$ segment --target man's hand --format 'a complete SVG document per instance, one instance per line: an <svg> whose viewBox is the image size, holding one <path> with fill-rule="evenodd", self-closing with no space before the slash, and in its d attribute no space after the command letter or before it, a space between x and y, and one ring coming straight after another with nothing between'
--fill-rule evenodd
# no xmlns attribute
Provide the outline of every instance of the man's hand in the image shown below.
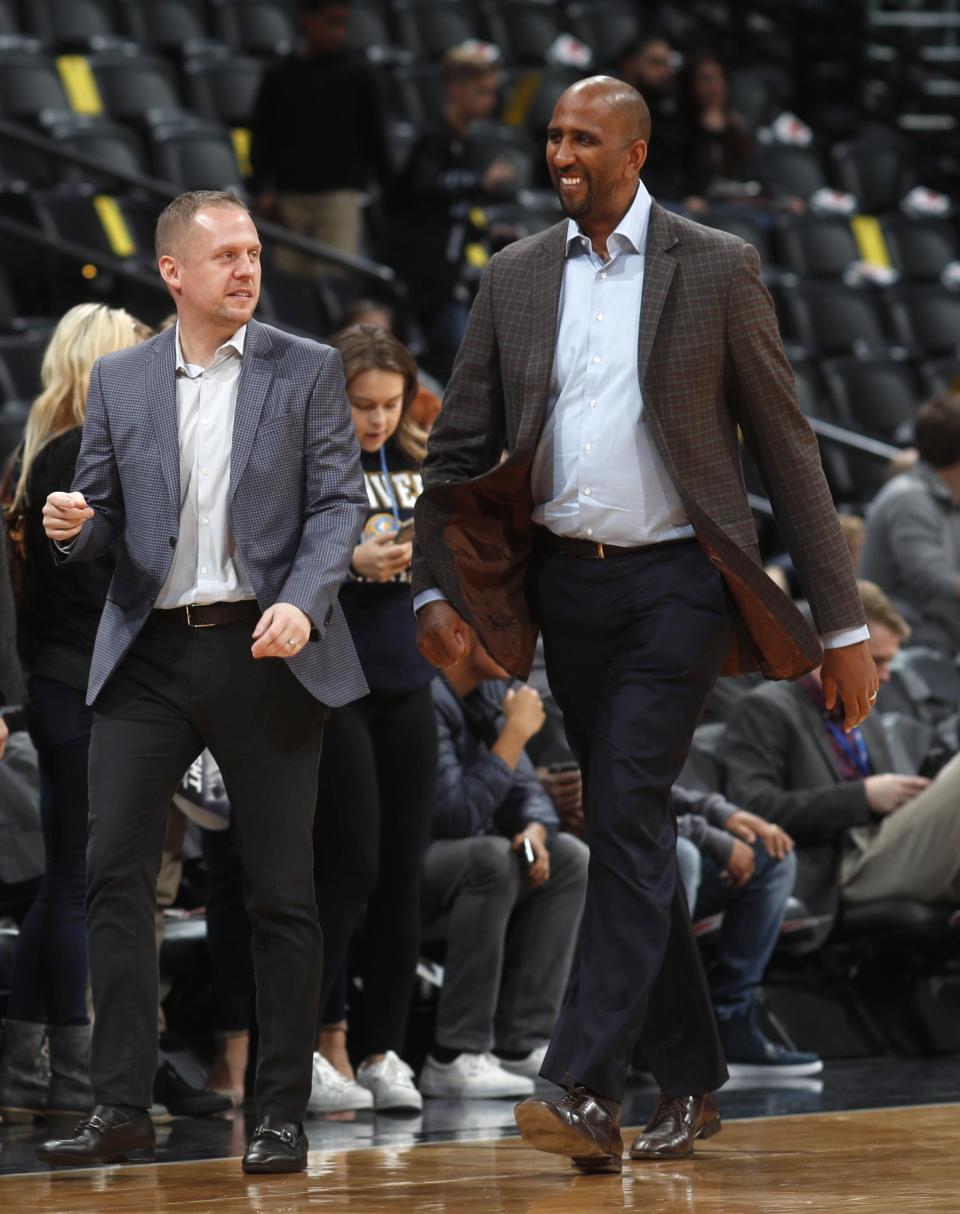
<svg viewBox="0 0 960 1214"><path fill-rule="evenodd" d="M541 697L536 690L527 685L522 685L515 689L511 688L506 692L502 705L502 710L505 720L505 729L509 728L523 739L523 745L541 729L546 719Z"/></svg>
<svg viewBox="0 0 960 1214"><path fill-rule="evenodd" d="M9 735L9 729L4 718L0 715L0 761L4 756Z"/></svg>
<svg viewBox="0 0 960 1214"><path fill-rule="evenodd" d="M552 800L561 822L562 829L582 839L584 832L584 821L582 803L582 776L579 769L559 771L551 771L546 767L539 767L536 771L542 785Z"/></svg>
<svg viewBox="0 0 960 1214"><path fill-rule="evenodd" d="M512 845L513 851L518 852L522 846L524 838L529 838L533 847L535 858L534 864L527 870L527 879L532 888L536 888L542 885L550 878L550 858L546 843L547 836L545 828L540 823L531 823L525 830L514 837Z"/></svg>
<svg viewBox="0 0 960 1214"><path fill-rule="evenodd" d="M413 549L412 543L395 543L392 532L377 535L355 547L351 564L355 572L368 580L383 583L391 581L396 575L408 567L412 559Z"/></svg>
<svg viewBox="0 0 960 1214"><path fill-rule="evenodd" d="M893 774L867 776L864 781L864 789L869 807L873 812L886 815L893 812L913 799L931 783L927 778L914 776L901 776Z"/></svg>
<svg viewBox="0 0 960 1214"><path fill-rule="evenodd" d="M417 614L417 647L422 656L433 665L441 669L445 669L455 664L468 654L474 642L474 631L446 600L434 600L424 605Z"/></svg>
<svg viewBox="0 0 960 1214"><path fill-rule="evenodd" d="M724 871L730 883L736 888L746 885L753 875L755 867L755 854L753 848L747 844L735 839L730 857Z"/></svg>
<svg viewBox="0 0 960 1214"><path fill-rule="evenodd" d="M51 540L58 543L69 541L79 534L86 521L94 516L94 510L87 505L83 495L77 492L56 492L49 494L42 509L43 524L46 535Z"/></svg>
<svg viewBox="0 0 960 1214"><path fill-rule="evenodd" d="M252 656L256 659L271 657L289 658L300 652L309 639L311 624L309 617L299 608L291 603L275 603L263 613L253 632L254 643L251 648Z"/></svg>
<svg viewBox="0 0 960 1214"><path fill-rule="evenodd" d="M795 846L794 840L780 827L756 815L744 810L737 810L725 822L725 829L752 846L759 838L770 858L783 859Z"/></svg>
<svg viewBox="0 0 960 1214"><path fill-rule="evenodd" d="M879 681L875 664L866 641L850 645L825 649L821 673L821 679L825 705L828 710L832 710L839 699L844 710L844 727L848 732L857 726L869 715L879 689Z"/></svg>

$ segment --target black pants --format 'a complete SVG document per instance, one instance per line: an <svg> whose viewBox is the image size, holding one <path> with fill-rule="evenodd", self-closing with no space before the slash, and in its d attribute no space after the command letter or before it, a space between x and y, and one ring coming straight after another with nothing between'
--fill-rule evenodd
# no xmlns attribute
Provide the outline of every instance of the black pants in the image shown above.
<svg viewBox="0 0 960 1214"><path fill-rule="evenodd" d="M420 878L428 825L432 809L437 761L436 722L429 685L411 693L373 692L363 699L330 714L320 768L318 808L315 825L317 899L325 949L323 1007L345 962L352 935L365 905L367 909L361 952L361 971L364 987L364 1016L359 1038L362 1055L402 1050L420 946Z"/></svg>
<svg viewBox="0 0 960 1214"><path fill-rule="evenodd" d="M90 965L95 1012L91 1074L98 1103L150 1106L157 1054L157 960L154 930L155 890L170 799L186 767L206 745L219 764L229 798L244 871L247 908L252 927L260 1046L256 1084L257 1112L301 1120L309 1096L322 955L312 876L312 823L316 800L316 774L326 709L311 697L280 659L253 660L249 622L192 631L155 612L98 699L91 743L87 913Z"/></svg>
<svg viewBox="0 0 960 1214"><path fill-rule="evenodd" d="M584 776L585 839L590 849L589 875L579 944L572 980L541 1073L555 1083L578 1082L615 1101L622 1099L628 1058L636 1041L663 1090L677 1096L712 1090L727 1078L701 962L677 874L675 820L669 792L687 756L692 734L725 655L731 624L723 581L694 540L600 560L584 560L553 552L536 556L531 569L531 591L542 622L548 678Z"/></svg>

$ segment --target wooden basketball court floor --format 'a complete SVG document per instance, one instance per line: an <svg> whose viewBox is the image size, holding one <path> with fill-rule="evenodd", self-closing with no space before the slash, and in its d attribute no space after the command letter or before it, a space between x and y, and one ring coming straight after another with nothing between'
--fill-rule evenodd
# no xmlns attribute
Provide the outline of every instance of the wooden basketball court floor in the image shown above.
<svg viewBox="0 0 960 1214"><path fill-rule="evenodd" d="M284 1177L244 1177L237 1158L0 1176L0 1210L14 1214L295 1214L593 1214L624 1210L658 1214L825 1214L863 1210L875 1214L957 1214L960 1210L960 1103L852 1112L771 1117L727 1122L722 1134L699 1147L691 1160L625 1164L623 1176L579 1176L567 1168L565 1160L528 1150L517 1137L311 1153L307 1173Z"/></svg>

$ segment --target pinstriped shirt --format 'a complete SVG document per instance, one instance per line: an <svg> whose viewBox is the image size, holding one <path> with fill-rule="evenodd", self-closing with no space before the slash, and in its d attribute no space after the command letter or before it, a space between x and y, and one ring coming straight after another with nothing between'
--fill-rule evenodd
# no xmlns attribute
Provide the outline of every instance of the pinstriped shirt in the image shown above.
<svg viewBox="0 0 960 1214"><path fill-rule="evenodd" d="M218 350L207 368L184 361L178 324L175 339L176 362L175 366L180 485L180 528L171 568L155 604L158 609L255 598L240 559L230 524L228 495L235 409L246 334L246 325Z"/></svg>

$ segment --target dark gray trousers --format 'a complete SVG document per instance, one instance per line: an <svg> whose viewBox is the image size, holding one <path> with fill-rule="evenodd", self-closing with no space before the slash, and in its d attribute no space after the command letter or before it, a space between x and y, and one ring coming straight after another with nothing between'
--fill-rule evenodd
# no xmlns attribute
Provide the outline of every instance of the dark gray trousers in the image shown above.
<svg viewBox="0 0 960 1214"><path fill-rule="evenodd" d="M301 1121L309 1096L322 964L322 944L314 896L312 828L325 709L299 683L281 659L252 659L250 622L205 629L176 628L163 613L154 613L97 700L90 752L90 834L88 850L87 923L95 1017L92 1052L92 1076L97 1103L150 1106L157 1059L157 954L154 930L155 891L170 800L187 766L207 746L219 764L229 799L243 867L246 902L252 929L260 1038L256 1088L258 1112Z"/></svg>

